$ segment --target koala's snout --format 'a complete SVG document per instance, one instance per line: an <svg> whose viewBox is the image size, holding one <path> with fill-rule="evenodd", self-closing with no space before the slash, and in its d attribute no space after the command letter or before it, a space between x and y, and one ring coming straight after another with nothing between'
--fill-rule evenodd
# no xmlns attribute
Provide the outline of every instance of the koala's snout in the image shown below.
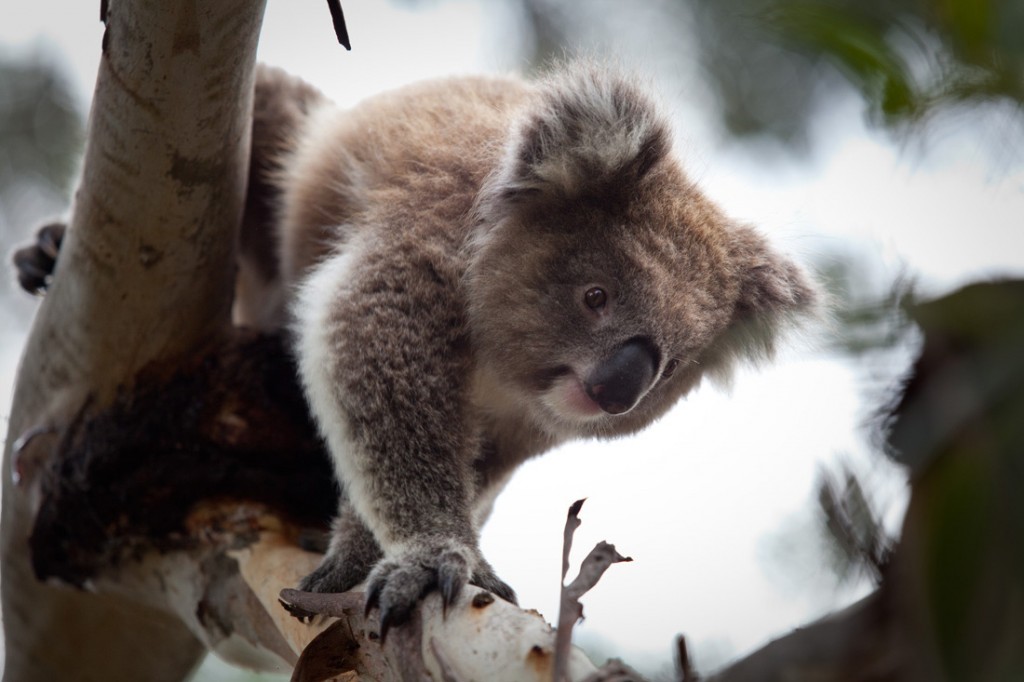
<svg viewBox="0 0 1024 682"><path fill-rule="evenodd" d="M626 342L592 372L583 383L588 396L597 403L604 412L615 415L624 413L631 410L654 381L658 361L656 352L649 340L638 338Z"/></svg>

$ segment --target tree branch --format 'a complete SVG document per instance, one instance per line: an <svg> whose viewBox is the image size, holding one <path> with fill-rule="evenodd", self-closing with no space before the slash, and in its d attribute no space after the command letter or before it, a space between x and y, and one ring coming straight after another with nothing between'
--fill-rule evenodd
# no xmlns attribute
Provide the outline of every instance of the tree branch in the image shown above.
<svg viewBox="0 0 1024 682"><path fill-rule="evenodd" d="M898 675L900 646L898 637L894 636L892 612L883 588L849 607L796 630L774 641L715 674L704 678L708 682L750 682L779 679L815 679L823 673L838 681L908 679Z"/></svg>

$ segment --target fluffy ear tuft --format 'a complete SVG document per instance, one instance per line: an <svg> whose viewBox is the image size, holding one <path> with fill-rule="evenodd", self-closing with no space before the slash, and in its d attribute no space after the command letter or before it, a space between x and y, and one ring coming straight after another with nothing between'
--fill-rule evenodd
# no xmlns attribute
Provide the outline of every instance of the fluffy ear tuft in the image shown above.
<svg viewBox="0 0 1024 682"><path fill-rule="evenodd" d="M586 196L602 197L629 187L667 157L672 146L669 128L649 96L624 77L606 68L584 62L569 65L539 84L540 93L524 114L510 140L495 188L501 197L514 201L540 193L549 196L575 199Z"/></svg>
<svg viewBox="0 0 1024 682"><path fill-rule="evenodd" d="M769 359L773 356L778 338L782 333L795 326L805 317L818 314L822 306L822 292L795 262L777 252L753 229L744 226L735 229L732 238L732 255L739 286L730 327L718 348L719 362L713 363L719 370L719 378L727 379L733 359L744 359L756 362Z"/></svg>
<svg viewBox="0 0 1024 682"><path fill-rule="evenodd" d="M817 289L812 285L802 270L792 261L774 251L759 234L747 227L740 227L735 236L735 250L741 270L741 286L737 306L737 315L742 318L750 316L788 314L802 311L814 305L818 297Z"/></svg>

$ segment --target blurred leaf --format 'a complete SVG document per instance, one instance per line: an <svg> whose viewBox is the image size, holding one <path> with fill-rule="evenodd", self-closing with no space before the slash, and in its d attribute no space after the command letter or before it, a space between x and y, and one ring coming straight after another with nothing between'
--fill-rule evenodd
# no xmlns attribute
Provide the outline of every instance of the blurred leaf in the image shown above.
<svg viewBox="0 0 1024 682"><path fill-rule="evenodd" d="M692 0L701 20L696 38L705 56L705 68L719 96L728 128L737 135L767 133L799 144L803 138L800 130L821 103L828 100L840 82L829 77L828 64L862 95L872 120L891 127L917 123L927 116L960 106L977 106L1005 100L1024 106L1024 2L1015 0L799 0Z"/></svg>
<svg viewBox="0 0 1024 682"><path fill-rule="evenodd" d="M895 29L900 28L900 19L895 16L877 16L860 8L820 2L797 1L780 3L765 18L766 24L789 44L811 48L811 52L829 56L866 99L877 103L881 111L888 117L907 117L915 115L918 98L905 58L889 44L887 37Z"/></svg>
<svg viewBox="0 0 1024 682"><path fill-rule="evenodd" d="M847 467L842 470L843 484L839 483L838 477L823 471L820 475L818 499L823 513L826 536L833 550L835 570L841 579L848 579L858 574L868 574L876 585L881 581L889 560L893 541L886 533L879 515L872 506L858 477Z"/></svg>
<svg viewBox="0 0 1024 682"><path fill-rule="evenodd" d="M905 347L914 330L906 311L907 306L914 298L913 280L904 273L897 274L884 290L879 291L869 264L863 258L848 252L837 251L818 257L814 270L827 292L834 324L831 349L858 362L865 362L874 354Z"/></svg>
<svg viewBox="0 0 1024 682"><path fill-rule="evenodd" d="M909 122L959 104L979 105L1001 98L1024 105L1024 11L1016 0L894 0L889 3L851 3L844 0L779 0L776 11L769 14L768 27L784 42L833 62L888 125Z"/></svg>
<svg viewBox="0 0 1024 682"><path fill-rule="evenodd" d="M912 494L896 560L902 566L901 575L915 586L909 600L925 636L936 646L947 679L1002 680L1024 679L1024 532L1024 340L1024 281L1005 281L971 285L941 299L913 307L912 314L924 332L924 347L896 410L889 439L897 457L912 469Z"/></svg>
<svg viewBox="0 0 1024 682"><path fill-rule="evenodd" d="M934 4L934 14L939 24L945 27L950 37L950 43L965 61L980 63L988 60L990 51L994 44L997 13L991 0L937 0Z"/></svg>
<svg viewBox="0 0 1024 682"><path fill-rule="evenodd" d="M809 128L817 112L850 86L863 98L870 120L899 132L920 131L930 117L950 111L978 110L994 103L1011 103L1019 117L1024 97L1024 0L684 0L676 5L661 5L650 13L617 3L573 3L566 0L514 0L522 5L533 63L571 51L592 34L595 22L602 21L613 29L627 22L660 21L672 25L667 34L696 47L698 63L720 109L718 118L727 131L737 137L775 140L797 151L807 151ZM661 54L689 55L689 51L674 53L674 44L651 45ZM600 48L614 51L614 43Z"/></svg>

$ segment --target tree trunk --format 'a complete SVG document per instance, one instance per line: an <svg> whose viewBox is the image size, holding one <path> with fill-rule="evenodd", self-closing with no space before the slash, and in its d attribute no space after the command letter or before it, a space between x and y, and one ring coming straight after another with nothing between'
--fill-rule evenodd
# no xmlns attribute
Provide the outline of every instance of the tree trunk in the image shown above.
<svg viewBox="0 0 1024 682"><path fill-rule="evenodd" d="M110 404L119 389L128 389L140 367L189 358L228 329L234 266L232 230L238 225L245 191L255 51L264 8L260 0L219 0L205 3L118 2L110 9L91 116L83 172L54 282L35 319L18 373L4 462L2 509L2 598L6 655L4 680L177 680L191 671L204 654L202 645L174 615L117 595L81 592L38 582L31 567L27 541L39 500L41 474L49 468L62 432L85 404L91 412Z"/></svg>

